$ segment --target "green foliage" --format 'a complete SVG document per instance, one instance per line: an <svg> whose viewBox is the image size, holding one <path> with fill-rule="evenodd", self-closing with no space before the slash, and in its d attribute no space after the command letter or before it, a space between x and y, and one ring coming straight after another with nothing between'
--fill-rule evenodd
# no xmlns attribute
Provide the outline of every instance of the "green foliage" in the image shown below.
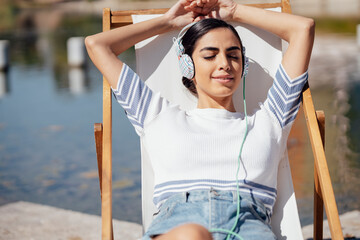
<svg viewBox="0 0 360 240"><path fill-rule="evenodd" d="M66 44L67 40L71 37L85 37L92 34L98 33L102 31L102 22L101 17L96 16L92 15L68 15L63 18L57 31L54 31L48 34L51 44L53 47L56 68L62 72L67 65L67 55Z"/></svg>
<svg viewBox="0 0 360 240"><path fill-rule="evenodd" d="M16 15L18 11L18 9L15 4L11 1L7 0L8 1L1 1L0 6L0 32L8 31L12 30L11 29L14 25L16 19Z"/></svg>
<svg viewBox="0 0 360 240"><path fill-rule="evenodd" d="M102 31L102 21L101 17L93 15L66 15L62 20L60 26L60 28L67 32L69 34L75 36L81 36L85 35L94 34Z"/></svg>
<svg viewBox="0 0 360 240"><path fill-rule="evenodd" d="M315 18L316 26L316 31L322 33L342 33L354 35L356 34L356 27L360 22L360 17L358 18L338 18L324 17L322 18Z"/></svg>

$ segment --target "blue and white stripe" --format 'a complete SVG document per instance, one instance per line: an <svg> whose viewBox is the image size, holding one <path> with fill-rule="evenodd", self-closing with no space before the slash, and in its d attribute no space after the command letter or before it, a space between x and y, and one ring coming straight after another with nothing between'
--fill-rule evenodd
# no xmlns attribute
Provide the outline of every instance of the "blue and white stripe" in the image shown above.
<svg viewBox="0 0 360 240"><path fill-rule="evenodd" d="M213 188L219 190L236 191L237 185L236 180L225 180L203 179L197 179L193 180L187 180L169 181L155 186L153 198L154 203L158 208L171 196L183 192L194 190L205 190ZM239 180L239 192L241 193L250 194L258 200L262 202L267 209L270 214L271 212L276 200L277 190L274 188L266 186L253 182L246 180Z"/></svg>
<svg viewBox="0 0 360 240"><path fill-rule="evenodd" d="M144 123L147 112L152 96L152 92L148 86L146 86L144 82L140 80L139 76L130 68L125 64L123 64L123 67L119 77L117 88L116 90L112 89L116 99L119 104L123 107L127 114L127 116L135 128L139 127L143 128Z"/></svg>
<svg viewBox="0 0 360 240"><path fill-rule="evenodd" d="M270 110L276 117L280 124L282 128L293 121L294 121L300 106L301 98L301 93L304 86L307 81L308 77L308 73L306 72L294 79L290 79L286 72L281 64L275 76L274 82L268 93L268 105Z"/></svg>

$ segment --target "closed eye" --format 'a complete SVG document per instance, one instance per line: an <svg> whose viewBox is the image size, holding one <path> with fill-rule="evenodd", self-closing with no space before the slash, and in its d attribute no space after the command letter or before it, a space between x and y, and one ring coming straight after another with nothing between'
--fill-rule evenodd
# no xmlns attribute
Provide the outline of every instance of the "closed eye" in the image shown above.
<svg viewBox="0 0 360 240"><path fill-rule="evenodd" d="M228 55L228 57L233 59L238 60L239 59L238 55Z"/></svg>
<svg viewBox="0 0 360 240"><path fill-rule="evenodd" d="M203 58L207 60L211 60L215 58L215 55L210 55L212 56L204 56Z"/></svg>

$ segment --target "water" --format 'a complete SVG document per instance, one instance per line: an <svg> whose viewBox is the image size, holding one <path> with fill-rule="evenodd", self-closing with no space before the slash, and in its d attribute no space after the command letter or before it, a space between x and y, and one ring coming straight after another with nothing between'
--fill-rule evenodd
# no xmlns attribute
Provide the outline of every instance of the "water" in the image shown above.
<svg viewBox="0 0 360 240"><path fill-rule="evenodd" d="M74 70L68 67L66 61L66 40L72 36L84 36L101 31L101 19L88 16L82 16L78 18L63 18L56 29L41 31L29 26L10 31L0 32L0 38L11 40L11 67L6 75L7 93L0 96L0 205L15 201L30 201L93 214L100 214L100 198L93 130L93 123L102 121L102 84L101 75L90 62L86 68ZM327 151L329 166L340 213L360 208L358 201L360 194L358 183L360 179L359 143L360 109L359 98L360 86L356 75L346 90L348 108L341 117L334 106L333 100L338 90L333 86L322 87L312 91L315 102L323 108L327 115ZM114 218L141 223L140 180L140 158L138 138L121 108L115 102L113 110L113 175L113 212ZM292 172L296 177L295 184L302 225L312 223L312 153L308 141L303 141L303 154L307 158L298 163L300 167ZM334 116L348 120L344 141L339 145L341 122L333 120ZM121 56L130 66L134 67L134 53L132 48ZM77 77L72 78L71 71L77 71ZM343 151L337 151L340 145ZM80 82L80 87L73 87Z"/></svg>
<svg viewBox="0 0 360 240"><path fill-rule="evenodd" d="M23 29L4 34L3 38L11 40L11 67L6 75L7 93L0 97L0 204L21 200L51 205L94 214L100 214L100 205L99 184L97 174L97 163L94 142L93 123L102 121L102 79L100 74L90 62L85 69L72 69L67 66L66 59L66 39L77 33L65 23L53 32L38 33L33 29ZM114 120L114 149L113 153L114 185L113 195L114 201L114 218L137 222L141 222L140 181L140 158L138 138L122 110L115 107L113 112ZM80 27L87 30L80 32L83 36L101 31L101 19L87 22L87 26L76 24L72 27ZM134 60L132 48L121 57L131 64ZM79 77L71 78L71 71L77 72ZM81 87L74 87L78 81L82 82Z"/></svg>

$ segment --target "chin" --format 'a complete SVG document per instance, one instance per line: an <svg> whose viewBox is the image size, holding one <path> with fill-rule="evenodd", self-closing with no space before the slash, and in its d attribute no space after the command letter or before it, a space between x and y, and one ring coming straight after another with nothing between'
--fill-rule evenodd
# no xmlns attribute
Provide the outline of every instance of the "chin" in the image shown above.
<svg viewBox="0 0 360 240"><path fill-rule="evenodd" d="M221 98L223 98L232 97L234 93L233 91L224 91L222 92L217 92L211 95L214 97Z"/></svg>
<svg viewBox="0 0 360 240"><path fill-rule="evenodd" d="M222 97L228 97L233 95L235 91L234 89L230 88L223 87L222 89L217 89L214 91L213 92L215 96Z"/></svg>

